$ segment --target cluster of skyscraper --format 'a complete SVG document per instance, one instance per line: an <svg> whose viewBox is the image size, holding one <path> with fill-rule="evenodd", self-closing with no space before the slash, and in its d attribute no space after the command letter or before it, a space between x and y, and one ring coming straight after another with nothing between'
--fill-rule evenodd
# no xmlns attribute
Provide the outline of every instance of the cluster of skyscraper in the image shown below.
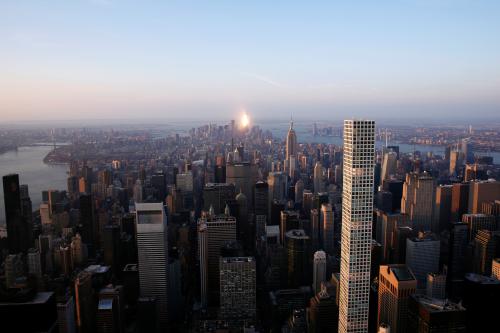
<svg viewBox="0 0 500 333"><path fill-rule="evenodd" d="M8 241L0 244L8 253L2 254L4 283L0 289L0 314L7 324L17 324L22 332L49 331L57 325L59 332L153 332L161 330L204 332L459 332L486 331L500 301L500 185L497 166L476 163L470 141L443 157L400 153L397 145L376 149L374 120L345 120L343 147L320 144L299 144L292 122L285 141L277 140L257 127L235 131L234 124L218 127L210 125L191 130L189 136L146 141L151 152L117 160L99 159L72 162L66 191L47 191L39 208L33 212L26 185L20 186L18 174L3 177ZM17 323L28 313L35 320ZM234 139L246 142L235 147Z"/></svg>

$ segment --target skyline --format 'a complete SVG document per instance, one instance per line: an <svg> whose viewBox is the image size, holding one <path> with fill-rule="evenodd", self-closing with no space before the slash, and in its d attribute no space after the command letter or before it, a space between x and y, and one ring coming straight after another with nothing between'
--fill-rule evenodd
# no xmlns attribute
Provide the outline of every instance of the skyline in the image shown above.
<svg viewBox="0 0 500 333"><path fill-rule="evenodd" d="M133 1L82 0L69 3L61 1L47 3L5 1L0 4L0 123L35 121L97 119L231 119L245 108L252 119L287 118L301 119L303 114L320 119L341 119L353 116L374 119L397 117L407 119L420 117L463 118L473 113L476 119L495 118L499 108L500 46L497 41L500 24L496 19L500 4L493 1L405 1L355 4L319 3L314 6L303 4L219 3L162 3L154 1L141 6Z"/></svg>

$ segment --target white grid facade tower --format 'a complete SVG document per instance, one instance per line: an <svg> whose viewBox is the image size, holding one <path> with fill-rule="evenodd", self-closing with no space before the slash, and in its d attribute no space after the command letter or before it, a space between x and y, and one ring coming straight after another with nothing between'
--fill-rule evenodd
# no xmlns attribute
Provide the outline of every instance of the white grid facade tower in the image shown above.
<svg viewBox="0 0 500 333"><path fill-rule="evenodd" d="M371 228L373 209L374 172L375 148L375 122L370 120L344 120L344 156L341 246L340 285L339 310L339 333L368 333L369 295L370 286L371 246Z"/></svg>

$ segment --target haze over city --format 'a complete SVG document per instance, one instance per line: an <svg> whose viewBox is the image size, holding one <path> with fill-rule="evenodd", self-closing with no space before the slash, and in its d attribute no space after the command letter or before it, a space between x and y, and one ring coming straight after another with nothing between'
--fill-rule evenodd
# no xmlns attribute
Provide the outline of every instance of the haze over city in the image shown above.
<svg viewBox="0 0 500 333"><path fill-rule="evenodd" d="M1 1L0 9L0 122L94 119L229 119L243 107L258 119L288 119L293 112L295 118L342 119L351 116L378 118L463 118L473 112L476 119L493 119L498 113L500 102L500 42L499 1L438 0L363 1L349 2L331 1L307 2L163 1L102 0L46 1L23 1Z"/></svg>

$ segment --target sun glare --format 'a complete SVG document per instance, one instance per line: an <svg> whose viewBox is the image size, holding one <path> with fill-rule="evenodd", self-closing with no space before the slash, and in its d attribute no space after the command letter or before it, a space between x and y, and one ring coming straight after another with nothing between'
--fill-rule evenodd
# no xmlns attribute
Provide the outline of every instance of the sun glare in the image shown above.
<svg viewBox="0 0 500 333"><path fill-rule="evenodd" d="M245 113L243 113L241 117L240 124L242 128L247 128L249 125L250 121L248 115Z"/></svg>

